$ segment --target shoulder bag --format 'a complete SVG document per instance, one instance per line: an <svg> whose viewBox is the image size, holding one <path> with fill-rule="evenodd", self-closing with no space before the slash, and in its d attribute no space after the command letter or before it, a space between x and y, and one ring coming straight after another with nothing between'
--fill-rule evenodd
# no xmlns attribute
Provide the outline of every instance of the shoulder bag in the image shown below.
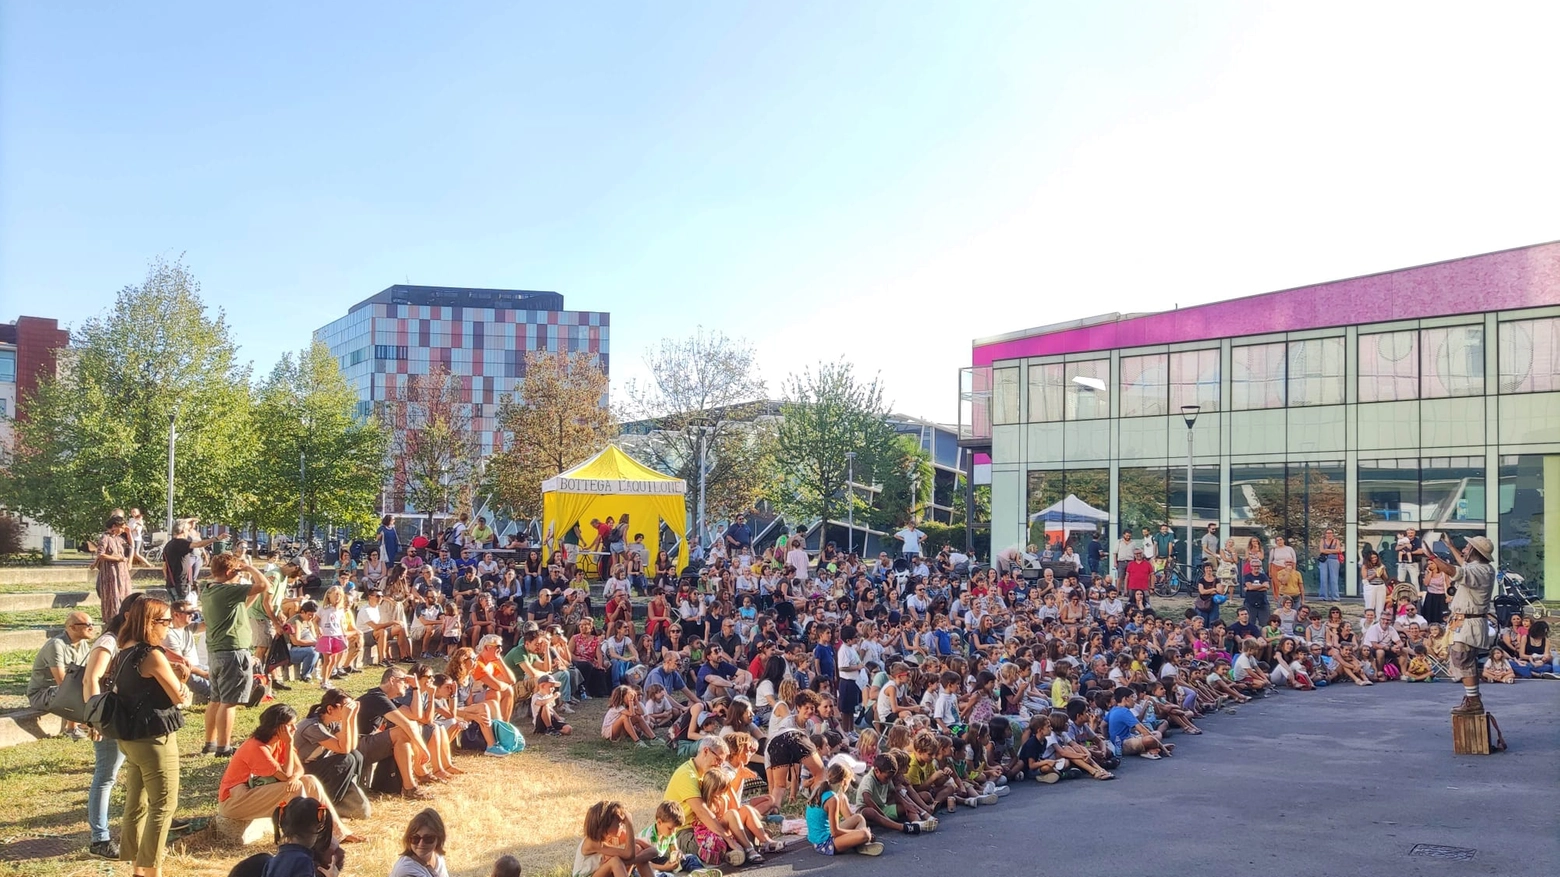
<svg viewBox="0 0 1560 877"><path fill-rule="evenodd" d="M85 720L106 739L121 740L138 740L159 737L175 732L184 725L183 713L177 705L163 708L152 707L144 693L136 697L119 692L121 678L127 667L135 672L153 647L145 644L138 645L116 655L107 675L104 690L87 701Z"/></svg>

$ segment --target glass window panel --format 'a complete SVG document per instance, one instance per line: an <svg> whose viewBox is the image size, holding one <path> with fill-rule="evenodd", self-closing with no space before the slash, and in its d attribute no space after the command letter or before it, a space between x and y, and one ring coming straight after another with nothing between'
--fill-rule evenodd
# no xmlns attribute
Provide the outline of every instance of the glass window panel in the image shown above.
<svg viewBox="0 0 1560 877"><path fill-rule="evenodd" d="M1030 364L1028 372L1029 387L1028 408L1028 422L1054 422L1063 420L1064 370L1061 362L1041 365Z"/></svg>
<svg viewBox="0 0 1560 877"><path fill-rule="evenodd" d="M1484 393L1484 366L1483 327L1478 325L1433 328L1421 330L1421 393L1423 398L1439 398L1478 395Z"/></svg>
<svg viewBox="0 0 1560 877"><path fill-rule="evenodd" d="M1506 393L1550 392L1560 390L1560 318L1541 319L1500 323L1498 330L1498 350L1500 374L1499 392Z"/></svg>
<svg viewBox="0 0 1560 877"><path fill-rule="evenodd" d="M1333 337L1291 341L1288 345L1288 405L1293 406L1328 405L1343 404L1344 398L1344 337Z"/></svg>
<svg viewBox="0 0 1560 877"><path fill-rule="evenodd" d="M0 381L7 382L15 382L16 378L16 352L13 350L0 350Z"/></svg>
<svg viewBox="0 0 1560 877"><path fill-rule="evenodd" d="M1168 395L1168 358L1166 354L1122 357L1120 361L1121 379L1121 416L1162 416L1167 413Z"/></svg>
<svg viewBox="0 0 1560 877"><path fill-rule="evenodd" d="M1421 460L1421 498L1420 521L1422 528L1430 530L1466 530L1472 528L1482 532L1485 526L1485 478L1482 458L1464 457L1426 458Z"/></svg>
<svg viewBox="0 0 1560 877"><path fill-rule="evenodd" d="M1109 470L1101 468L1063 471L1032 471L1029 476L1029 542L1040 549L1049 544L1059 551L1064 537L1072 543L1081 560L1087 563L1087 548L1091 537L1105 541L1108 531L1108 521L1094 521L1084 517L1062 521L1043 521L1032 517L1061 502L1066 496L1073 496L1086 505L1104 513L1109 511Z"/></svg>
<svg viewBox="0 0 1560 877"><path fill-rule="evenodd" d="M1560 521L1545 512L1553 510L1554 497L1560 496L1560 455L1530 455L1501 457L1499 476L1499 560L1524 579L1529 586L1543 591L1546 598L1553 598L1560 589L1545 586L1546 582L1560 581L1560 553L1544 551L1547 542L1560 535Z"/></svg>
<svg viewBox="0 0 1560 877"><path fill-rule="evenodd" d="M1287 527L1288 510L1283 501L1285 485L1285 466L1283 461L1260 462L1232 463L1229 501L1231 512L1231 525L1227 536L1234 539L1238 554L1244 558L1250 537L1260 538L1266 546L1273 534L1281 534Z"/></svg>
<svg viewBox="0 0 1560 877"><path fill-rule="evenodd" d="M1101 359L1068 363L1064 364L1065 412L1067 420L1080 420L1104 418L1109 416L1110 363L1108 359Z"/></svg>
<svg viewBox="0 0 1560 877"><path fill-rule="evenodd" d="M993 369L993 423L1005 425L1018 423L1019 394L1018 377L1019 369L1015 367Z"/></svg>
<svg viewBox="0 0 1560 877"><path fill-rule="evenodd" d="M1120 513L1118 519L1123 529L1130 528L1135 538L1141 538L1142 532L1146 527L1150 534L1157 533L1160 523L1170 522L1171 510L1168 482L1168 470L1164 467L1122 468L1118 471L1118 495L1120 503ZM1180 499L1184 505L1184 493ZM1184 480L1184 468L1181 475Z"/></svg>
<svg viewBox="0 0 1560 877"><path fill-rule="evenodd" d="M1299 568L1307 572L1307 585L1316 585L1316 577L1308 571L1314 570L1316 557L1324 531L1330 526L1341 539L1349 517L1347 513L1346 470L1342 461L1303 461L1288 463L1283 500L1285 525L1282 531L1272 535L1284 535L1289 546L1295 549Z"/></svg>
<svg viewBox="0 0 1560 877"><path fill-rule="evenodd" d="M1232 352L1232 410L1244 410L1285 407L1285 378L1286 364L1285 343L1279 343L1233 347Z"/></svg>
<svg viewBox="0 0 1560 877"><path fill-rule="evenodd" d="M1415 330L1359 335L1359 377L1358 390L1360 402L1411 400L1418 398L1419 382L1419 364L1416 348L1418 338Z"/></svg>
<svg viewBox="0 0 1560 877"><path fill-rule="evenodd" d="M1186 405L1200 405L1203 412L1219 411L1220 393L1220 350L1216 348L1175 353L1169 355L1170 383L1170 396L1169 411L1177 413Z"/></svg>
<svg viewBox="0 0 1560 877"><path fill-rule="evenodd" d="M1218 466L1196 466L1193 470L1192 509L1193 528L1192 539L1194 567L1201 562L1200 541L1205 533L1207 524L1219 521L1220 505L1220 475ZM1171 465L1168 470L1168 519L1179 541L1186 539L1186 471L1184 466ZM1178 560L1185 561L1183 553L1178 555Z"/></svg>
<svg viewBox="0 0 1560 877"><path fill-rule="evenodd" d="M1358 466L1358 496L1361 507L1360 542L1377 551L1390 550L1397 534L1407 526L1419 527L1421 517L1419 463L1417 459L1389 459L1360 460Z"/></svg>

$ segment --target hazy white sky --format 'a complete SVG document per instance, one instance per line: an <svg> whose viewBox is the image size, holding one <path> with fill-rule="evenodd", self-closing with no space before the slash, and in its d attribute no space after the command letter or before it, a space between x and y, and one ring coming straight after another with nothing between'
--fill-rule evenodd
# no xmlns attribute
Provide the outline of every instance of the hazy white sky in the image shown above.
<svg viewBox="0 0 1560 877"><path fill-rule="evenodd" d="M639 373L647 346L700 324L754 341L772 388L800 366L841 355L882 376L898 411L951 421L971 338L1107 311L1156 310L1560 238L1559 4L890 3L694 4L337 4L236 9L227 4L0 4L0 318L50 314L72 324L102 311L154 256L184 254L212 304L227 309L245 354L262 371L351 304L395 282L559 290L571 308L611 310L614 386Z"/></svg>

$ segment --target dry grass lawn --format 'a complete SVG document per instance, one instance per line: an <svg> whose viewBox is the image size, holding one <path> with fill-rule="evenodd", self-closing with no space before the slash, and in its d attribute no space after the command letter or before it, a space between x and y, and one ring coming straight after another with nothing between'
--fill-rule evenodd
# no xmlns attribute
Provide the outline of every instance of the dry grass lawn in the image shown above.
<svg viewBox="0 0 1560 877"><path fill-rule="evenodd" d="M442 814L452 834L446 853L455 877L485 877L498 855L516 854L530 875L567 874L586 807L606 796L626 803L638 826L650 817L677 759L663 746L645 750L600 741L598 731L605 701L591 700L574 715L574 738L551 738L527 734L527 750L502 760L473 755L457 757L457 765L468 772L449 783L431 786L437 798L426 803L376 795L373 818L352 823L351 828L370 840L347 848L350 874L385 874L400 851L400 837L410 816L429 805ZM7 877L82 877L128 873L127 867L86 856L85 797L93 765L89 743L48 740L0 751L0 787L8 791L0 810L0 875ZM226 762L199 756L201 713L196 707L180 735L184 751L180 815L202 817L214 813L216 786ZM240 848L203 830L171 844L164 873L194 877L224 877L237 861L269 845ZM283 696L295 707L307 706L318 692L300 688ZM52 846L61 854L17 860L36 846ZM259 710L240 710L240 726L245 733L253 727ZM111 811L116 833L124 797L119 787ZM369 672L349 679L354 692L369 687Z"/></svg>

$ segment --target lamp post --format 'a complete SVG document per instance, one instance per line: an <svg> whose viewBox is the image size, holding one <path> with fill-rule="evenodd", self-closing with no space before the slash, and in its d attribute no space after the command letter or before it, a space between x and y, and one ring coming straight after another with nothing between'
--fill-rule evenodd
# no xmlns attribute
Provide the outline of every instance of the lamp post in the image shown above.
<svg viewBox="0 0 1560 877"><path fill-rule="evenodd" d="M165 531L168 539L173 537L174 507L175 459L176 429L176 409L168 413L168 447Z"/></svg>
<svg viewBox="0 0 1560 877"><path fill-rule="evenodd" d="M1194 425L1200 412L1200 405L1182 405L1181 411L1187 427L1186 506L1187 510L1185 555L1186 575L1189 580L1192 576L1193 508L1193 471Z"/></svg>
<svg viewBox="0 0 1560 877"><path fill-rule="evenodd" d="M846 498L848 511L848 555L854 553L854 528L853 517L854 507L853 484L854 479L853 470L854 459L857 454L853 451L847 451L845 455L847 459L848 472L847 481L847 494Z"/></svg>
<svg viewBox="0 0 1560 877"><path fill-rule="evenodd" d="M707 438L709 426L700 426L698 436L698 454L699 468L698 491L697 520L698 535L702 544L706 534L705 508L706 490L707 455Z"/></svg>

